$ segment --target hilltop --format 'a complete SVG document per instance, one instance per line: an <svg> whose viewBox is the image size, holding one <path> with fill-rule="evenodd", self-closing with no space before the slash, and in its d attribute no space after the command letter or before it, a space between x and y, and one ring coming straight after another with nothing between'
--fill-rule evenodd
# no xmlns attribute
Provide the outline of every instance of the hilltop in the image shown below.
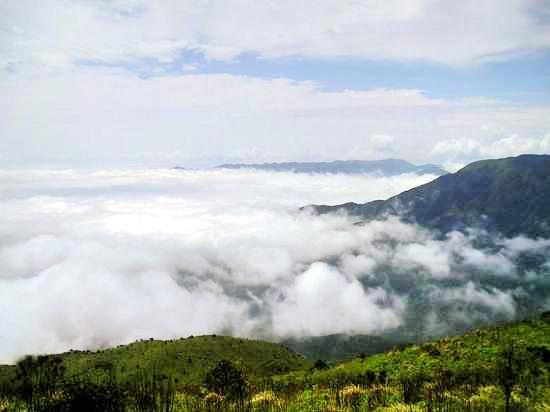
<svg viewBox="0 0 550 412"><path fill-rule="evenodd" d="M455 173L442 176L431 182L407 191L385 200L379 200L362 204L350 203L333 206L312 206L319 213L327 213L342 210L364 221L382 218L391 215L399 215L405 222L414 222L428 228L437 230L442 234L455 230L463 230L469 227L476 227L507 236L523 234L532 237L550 237L550 155L522 155L503 159L478 161L468 165Z"/></svg>
<svg viewBox="0 0 550 412"><path fill-rule="evenodd" d="M310 367L312 363L284 346L269 342L224 336L208 335L166 341L156 340L142 340L126 345L95 351L70 351L51 357L60 357L69 375L77 375L91 369L102 369L113 364L124 375L132 375L137 369L154 370L164 375L172 376L181 384L201 384L207 372L223 359L236 363L252 380ZM10 375L15 368L11 366L3 366L0 370L0 377Z"/></svg>
<svg viewBox="0 0 550 412"><path fill-rule="evenodd" d="M440 176L448 173L439 166L431 164L415 165L404 160L400 159L384 159L382 160L338 160L330 162L293 162L271 163L241 164L224 164L217 166L217 168L228 169L252 169L283 172L306 173L319 173L334 174L338 173L349 174L377 174L385 176L393 176L406 173L429 174Z"/></svg>

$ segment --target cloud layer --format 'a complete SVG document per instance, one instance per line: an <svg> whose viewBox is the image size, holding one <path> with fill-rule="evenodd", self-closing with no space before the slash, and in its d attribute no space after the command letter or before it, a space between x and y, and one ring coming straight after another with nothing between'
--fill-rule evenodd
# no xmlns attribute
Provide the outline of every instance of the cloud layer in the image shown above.
<svg viewBox="0 0 550 412"><path fill-rule="evenodd" d="M357 226L344 215L316 216L296 209L307 203L337 203L383 198L427 181L427 176L404 175L390 178L334 175L330 176L242 171L111 170L92 172L56 171L2 171L0 178L4 199L0 207L0 362L12 361L25 353L64 351L70 348L92 348L150 337L165 338L207 333L221 333L272 338L340 333L390 333L436 335L488 320L510 319L522 313L522 307L549 305L549 287L543 283L548 273L548 241L522 238L492 240L491 246L479 247L479 235L454 233L444 240L435 240L427 230L392 219ZM527 269L517 266L518 257L527 255L539 263Z"/></svg>
<svg viewBox="0 0 550 412"><path fill-rule="evenodd" d="M248 0L222 1L177 1L165 0L152 3L144 0L88 1L62 1L38 2L18 0L1 2L0 13L3 24L0 66L14 69L30 64L36 68L55 69L84 61L115 64L149 59L163 63L177 60L186 52L200 53L213 60L232 60L244 53L253 53L265 58L292 56L323 58L348 57L404 61L425 61L455 65L504 60L545 49L550 46L550 32L548 20L548 4L543 0L489 0L481 3L471 0L454 3L425 0L381 0L362 2L333 0L313 1L252 2Z"/></svg>

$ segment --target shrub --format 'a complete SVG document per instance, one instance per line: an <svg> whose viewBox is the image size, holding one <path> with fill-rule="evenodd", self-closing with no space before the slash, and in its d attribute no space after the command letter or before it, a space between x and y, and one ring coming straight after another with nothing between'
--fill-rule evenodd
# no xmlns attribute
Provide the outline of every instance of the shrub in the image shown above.
<svg viewBox="0 0 550 412"><path fill-rule="evenodd" d="M246 397L248 390L248 385L244 373L227 360L222 360L212 369L206 375L204 383L209 390L227 398L234 399L243 399Z"/></svg>
<svg viewBox="0 0 550 412"><path fill-rule="evenodd" d="M324 361L320 359L316 361L313 366L312 369L319 370L325 370L329 368L329 365Z"/></svg>
<svg viewBox="0 0 550 412"><path fill-rule="evenodd" d="M126 410L127 402L126 394L113 375L105 376L81 376L65 382L63 389L63 396L61 400L62 407L61 410L68 411L93 412L122 412Z"/></svg>

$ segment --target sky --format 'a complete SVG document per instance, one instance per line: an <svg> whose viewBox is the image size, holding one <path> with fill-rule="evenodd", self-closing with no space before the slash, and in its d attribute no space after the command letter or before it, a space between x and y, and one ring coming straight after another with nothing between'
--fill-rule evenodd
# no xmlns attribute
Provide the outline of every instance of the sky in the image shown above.
<svg viewBox="0 0 550 412"><path fill-rule="evenodd" d="M300 161L401 158L418 163L432 162L453 169L473 160L529 153L550 153L550 2L546 0L509 0L459 1L412 0L230 1L200 0L175 1L115 0L6 0L0 1L0 168L169 167L175 165L196 168L231 162Z"/></svg>

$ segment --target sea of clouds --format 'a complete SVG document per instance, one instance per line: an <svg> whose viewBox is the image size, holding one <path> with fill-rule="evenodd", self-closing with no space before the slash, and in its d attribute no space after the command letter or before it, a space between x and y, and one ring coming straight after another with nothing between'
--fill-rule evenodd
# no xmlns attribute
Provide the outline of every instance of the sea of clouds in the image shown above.
<svg viewBox="0 0 550 412"><path fill-rule="evenodd" d="M524 302L534 302L542 308L549 307L550 240L492 238L490 246L480 246L480 233L452 233L442 240L416 225L402 223L394 217L361 225L343 214L318 216L299 207L308 204L335 204L383 199L429 181L435 176L402 175L397 177L301 174L244 170L210 170L194 171L154 169L146 170L55 171L51 170L0 170L0 362L12 362L24 354L96 348L152 337L166 339L194 334L221 333L272 339L340 333L357 334L380 334L422 326L422 333L437 335L478 322L516 318ZM517 261L526 256L537 263L525 269Z"/></svg>

